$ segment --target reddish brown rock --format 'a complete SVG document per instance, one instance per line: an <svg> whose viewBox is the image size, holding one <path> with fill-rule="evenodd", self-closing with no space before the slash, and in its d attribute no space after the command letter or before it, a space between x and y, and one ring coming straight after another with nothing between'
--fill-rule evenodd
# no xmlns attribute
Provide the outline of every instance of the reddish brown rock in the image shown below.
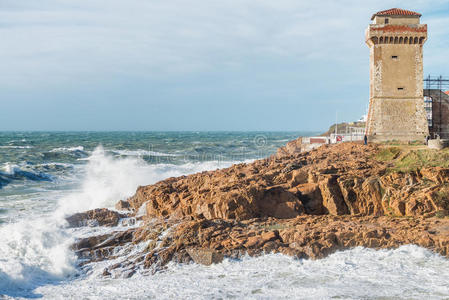
<svg viewBox="0 0 449 300"><path fill-rule="evenodd" d="M120 211L126 211L130 210L130 205L128 201L121 200L119 201L115 204L115 209L119 210Z"/></svg>
<svg viewBox="0 0 449 300"><path fill-rule="evenodd" d="M288 155L299 153L302 151L302 139L301 137L287 143L286 146L282 147L277 150L276 156L278 157L282 157Z"/></svg>
<svg viewBox="0 0 449 300"><path fill-rule="evenodd" d="M223 254L214 250L209 249L193 248L189 248L191 249L187 249L187 251L188 255L192 258L195 263L204 265L209 266L209 265L218 263L222 262L223 258Z"/></svg>
<svg viewBox="0 0 449 300"><path fill-rule="evenodd" d="M146 202L147 218L161 217L180 218L189 216L195 219L207 219L242 220L263 217L290 218L305 214L360 215L372 215L376 216L389 215L415 216L426 215L449 209L446 199L441 200L441 191L449 181L449 170L444 168L425 168L419 171L406 173L396 172L388 172L389 164L375 159L375 155L379 149L376 145L365 146L354 142L335 145L325 145L318 149L306 153L288 152L249 164L238 164L226 169L167 179L152 185L140 187L134 196L128 199L131 207L135 212Z"/></svg>
<svg viewBox="0 0 449 300"><path fill-rule="evenodd" d="M142 264L157 271L170 261L187 262L204 257L204 261L214 261L212 253L222 256L238 258L245 254L282 253L302 258L320 258L339 250L360 246L378 249L396 247L407 244L416 244L447 256L449 249L449 218L441 218L449 213L449 172L443 168L428 168L406 172L392 172L389 163L374 159L380 148L375 145L346 143L337 145L325 145L318 149L305 153L282 150L275 156L248 164L240 164L224 169L167 179L152 185L139 187L135 195L127 200L133 212L145 209L146 214L140 227L110 237L98 236L78 243L78 248L86 260L111 257L114 247L144 243L143 250L120 263L121 268L129 271L131 267ZM122 215L106 210L94 210L68 218L70 225L79 226L90 222L114 225ZM196 257L192 249L203 249L205 254ZM110 272L120 267L111 266L106 269ZM294 149L295 144L290 144L290 149Z"/></svg>
<svg viewBox="0 0 449 300"><path fill-rule="evenodd" d="M66 218L66 220L70 227L97 226L117 226L120 219L126 217L126 215L113 211L103 208L101 209L95 209L80 213L77 213Z"/></svg>

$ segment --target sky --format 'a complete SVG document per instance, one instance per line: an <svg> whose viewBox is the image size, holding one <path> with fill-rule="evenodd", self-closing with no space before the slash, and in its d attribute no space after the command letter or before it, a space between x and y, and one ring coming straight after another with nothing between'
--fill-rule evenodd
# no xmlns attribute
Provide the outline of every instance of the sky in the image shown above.
<svg viewBox="0 0 449 300"><path fill-rule="evenodd" d="M319 1L287 0L0 0L0 130L173 130L214 131L218 130L277 131L325 130L336 121L355 121L366 112L369 99L369 51L364 41L364 32L374 12L395 7L422 12L421 23L428 23L429 37L424 49L424 75L449 75L449 0L414 0L400 1L372 0L323 0Z"/></svg>

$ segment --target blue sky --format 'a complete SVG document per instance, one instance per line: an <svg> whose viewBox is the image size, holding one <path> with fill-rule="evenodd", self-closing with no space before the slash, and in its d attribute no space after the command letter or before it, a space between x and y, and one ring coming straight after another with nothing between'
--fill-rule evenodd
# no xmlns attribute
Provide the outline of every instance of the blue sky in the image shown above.
<svg viewBox="0 0 449 300"><path fill-rule="evenodd" d="M425 74L449 75L449 2L445 0L372 1L230 0L126 0L0 0L0 130L324 130L333 122L337 111L340 121L356 120L365 112L369 98L368 49L364 42L364 32L374 12L395 7L418 11L423 14L421 22L429 25L429 37L424 52Z"/></svg>

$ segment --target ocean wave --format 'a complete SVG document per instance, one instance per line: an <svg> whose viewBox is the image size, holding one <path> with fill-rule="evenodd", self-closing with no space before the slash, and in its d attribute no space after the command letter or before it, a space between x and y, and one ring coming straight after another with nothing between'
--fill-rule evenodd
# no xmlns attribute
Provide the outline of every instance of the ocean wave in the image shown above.
<svg viewBox="0 0 449 300"><path fill-rule="evenodd" d="M54 172L65 171L74 169L75 166L73 164L65 163L41 163L43 164L37 164L32 166L33 170L39 171Z"/></svg>
<svg viewBox="0 0 449 300"><path fill-rule="evenodd" d="M0 149L29 149L34 147L32 146L23 146L7 145L3 145L5 146L0 146Z"/></svg>
<svg viewBox="0 0 449 300"><path fill-rule="evenodd" d="M42 172L30 170L29 168L23 167L22 168L17 165L6 163L0 170L0 187L5 186L15 180L20 180L43 181L51 181L54 179L52 175Z"/></svg>
<svg viewBox="0 0 449 300"><path fill-rule="evenodd" d="M78 146L74 147L63 147L55 148L47 152L44 152L43 155L45 160L59 159L68 158L85 158L89 156L89 152L84 150L84 146Z"/></svg>
<svg viewBox="0 0 449 300"><path fill-rule="evenodd" d="M123 156L155 156L170 157L174 157L179 155L175 154L170 154L153 151L147 150L137 149L139 150L117 150L114 149L110 150L106 150L109 152L113 152L111 153Z"/></svg>
<svg viewBox="0 0 449 300"><path fill-rule="evenodd" d="M10 181L8 178L2 176L0 172L0 189L11 183L11 179Z"/></svg>
<svg viewBox="0 0 449 300"><path fill-rule="evenodd" d="M73 241L71 237L64 231L60 221L53 218L43 218L32 220L24 220L20 222L3 225L0 228L0 234L2 238L0 245L0 295L6 295L12 297L37 297L33 290L41 285L57 283L75 272L74 264L76 259L69 247Z"/></svg>
<svg viewBox="0 0 449 300"><path fill-rule="evenodd" d="M76 146L74 147L61 147L55 148L49 151L52 152L64 152L62 153L69 152L80 151L84 151L84 147L82 146Z"/></svg>
<svg viewBox="0 0 449 300"><path fill-rule="evenodd" d="M59 211L66 213L74 213L90 209L106 207L113 207L118 200L125 199L133 195L138 186L151 184L170 177L178 176L210 170L227 167L236 162L230 161L226 162L220 161L190 162L179 165L171 164L148 164L144 160L137 156L115 157L101 147L97 147L86 160L85 171L85 176L81 184L79 191L66 198L61 199Z"/></svg>

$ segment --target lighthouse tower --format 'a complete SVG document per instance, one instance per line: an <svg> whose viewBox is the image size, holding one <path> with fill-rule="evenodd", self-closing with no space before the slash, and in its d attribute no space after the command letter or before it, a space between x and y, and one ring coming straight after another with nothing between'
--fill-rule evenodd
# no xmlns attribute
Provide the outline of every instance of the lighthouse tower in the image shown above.
<svg viewBox="0 0 449 300"><path fill-rule="evenodd" d="M429 133L423 97L423 45L427 38L427 24L420 24L421 13L394 8L376 13L371 18L372 22L366 30L366 42L370 49L370 101L366 129L366 133L370 141L379 141L398 140L403 141L424 140Z"/></svg>

